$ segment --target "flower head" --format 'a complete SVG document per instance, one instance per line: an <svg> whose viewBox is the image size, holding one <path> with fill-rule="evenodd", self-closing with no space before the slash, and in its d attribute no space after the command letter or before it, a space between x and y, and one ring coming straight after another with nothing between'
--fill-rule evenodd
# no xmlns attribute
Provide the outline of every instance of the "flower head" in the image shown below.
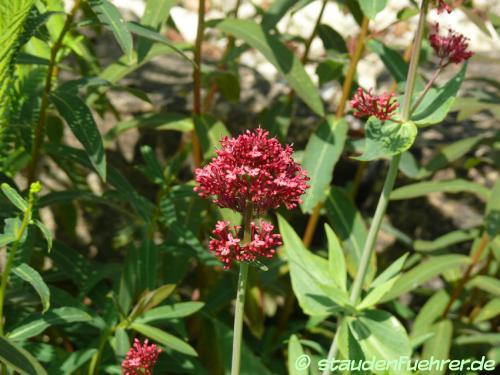
<svg viewBox="0 0 500 375"><path fill-rule="evenodd" d="M276 252L275 248L282 244L280 235L272 232L274 228L273 225L261 219L258 227L253 221L251 224L251 241L247 244L242 244L238 236L240 226L230 226L230 223L226 221L218 221L209 245L210 250L219 258L224 265L224 269L229 269L235 261L240 262L244 261L249 262L255 261L264 258L271 259Z"/></svg>
<svg viewBox="0 0 500 375"><path fill-rule="evenodd" d="M361 117L374 116L383 121L390 119L394 114L394 112L399 106L394 97L393 93L389 94L385 92L380 95L374 95L371 88L367 93L362 88L358 88L354 96L350 102L351 107L356 110L353 114L357 117Z"/></svg>
<svg viewBox="0 0 500 375"><path fill-rule="evenodd" d="M445 0L438 0L437 9L438 14L442 14L441 13L446 11L449 15L451 13L453 9L452 8L449 4L447 4Z"/></svg>
<svg viewBox="0 0 500 375"><path fill-rule="evenodd" d="M458 64L470 58L474 53L468 50L469 45L468 38L461 34L456 32L450 28L448 30L448 35L444 36L439 34L439 24L435 23L435 29L429 36L430 43L436 54L441 60L441 66L446 66L451 63Z"/></svg>
<svg viewBox="0 0 500 375"><path fill-rule="evenodd" d="M209 164L196 170L196 180L198 184L194 189L202 198L211 198L218 206L229 208L241 212L251 203L255 214L261 214L271 208L277 208L283 204L290 210L302 202L300 197L308 187L307 182L309 178L299 164L294 161L292 157L293 149L288 145L283 147L276 138L267 138L270 133L259 128L252 132L248 130L236 138L223 138L220 143L222 147Z"/></svg>
<svg viewBox="0 0 500 375"><path fill-rule="evenodd" d="M155 344L149 345L147 338L142 346L140 342L136 337L133 347L128 352L125 359L122 363L122 371L124 375L152 375L152 372L161 351Z"/></svg>

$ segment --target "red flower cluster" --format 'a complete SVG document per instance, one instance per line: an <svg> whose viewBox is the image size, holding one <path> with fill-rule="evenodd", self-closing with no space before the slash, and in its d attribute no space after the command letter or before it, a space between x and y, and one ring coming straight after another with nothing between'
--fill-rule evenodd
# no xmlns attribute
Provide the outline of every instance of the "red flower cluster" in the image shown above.
<svg viewBox="0 0 500 375"><path fill-rule="evenodd" d="M436 54L441 60L440 65L444 67L451 63L458 64L470 58L474 53L468 50L469 45L468 42L468 38L461 34L456 32L449 27L447 36L443 36L439 34L439 24L435 24L435 31L429 35L429 40Z"/></svg>
<svg viewBox="0 0 500 375"><path fill-rule="evenodd" d="M271 208L278 208L282 203L290 210L302 202L300 198L308 187L307 182L309 178L299 164L294 161L292 157L293 149L288 145L284 148L276 138L268 138L269 133L260 128L253 132L248 131L236 138L230 138L226 137L221 140L221 148L209 164L196 170L196 180L199 185L193 189L203 198L210 198L219 206L242 212L251 201L254 213L261 214Z"/></svg>
<svg viewBox="0 0 500 375"><path fill-rule="evenodd" d="M443 12L451 13L453 9L452 8L449 4L447 4L445 0L438 0L437 10L438 14L441 14Z"/></svg>
<svg viewBox="0 0 500 375"><path fill-rule="evenodd" d="M351 107L356 110L353 116L359 117L374 116L383 121L390 119L394 114L394 112L399 106L394 97L393 93L389 94L384 92L384 93L378 96L373 94L371 89L366 93L362 88L358 88L354 96L350 102Z"/></svg>
<svg viewBox="0 0 500 375"><path fill-rule="evenodd" d="M122 363L122 371L124 375L152 375L155 364L161 351L155 344L149 345L147 338L142 346L139 340L135 338L133 347L128 352L125 359Z"/></svg>
<svg viewBox="0 0 500 375"><path fill-rule="evenodd" d="M261 258L271 259L277 250L274 249L282 244L280 234L272 233L274 226L266 221L261 220L258 227L253 221L251 224L251 242L245 245L241 245L238 237L238 233L241 227L239 226L230 226L230 223L226 221L218 221L213 232L214 237L210 241L209 247L222 262L226 270L232 266L233 261L240 262L244 261L251 262Z"/></svg>

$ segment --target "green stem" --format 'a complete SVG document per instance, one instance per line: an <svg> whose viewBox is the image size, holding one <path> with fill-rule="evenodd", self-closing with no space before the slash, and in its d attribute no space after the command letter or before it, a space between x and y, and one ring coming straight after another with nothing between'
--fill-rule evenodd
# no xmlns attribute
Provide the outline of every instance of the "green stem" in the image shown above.
<svg viewBox="0 0 500 375"><path fill-rule="evenodd" d="M444 68L441 64L437 70L436 70L431 78L427 83L424 89L419 95L419 96L416 101L411 110L411 113L414 113L415 111L421 103L425 96L428 92L432 86L443 69Z"/></svg>
<svg viewBox="0 0 500 375"><path fill-rule="evenodd" d="M355 305L361 294L369 263L373 253L376 241L389 201L390 195L393 189L398 170L401 154L397 154L391 159L389 168L369 231L363 250L357 274L353 283L351 290L350 302ZM405 90L405 96L402 111L402 121L404 122L409 120L411 113L411 107L412 97L416 79L422 40L429 0L423 0L420 12L420 16L413 49L409 67ZM335 357L338 349L338 331L343 321L339 318L336 333L328 354L328 364ZM327 368L322 375L328 375L332 372Z"/></svg>
<svg viewBox="0 0 500 375"><path fill-rule="evenodd" d="M248 262L241 262L240 267L237 290L237 295L235 303L235 312L233 336L231 375L239 375L240 373L241 347L243 326L244 312L245 296L246 292L249 266ZM253 208L251 204L246 209L244 215L244 236L243 243L246 244L251 241L251 225Z"/></svg>
<svg viewBox="0 0 500 375"><path fill-rule="evenodd" d="M38 122L34 132L34 137L32 149L31 161L28 170L28 187L35 180L37 166L44 137L44 132L47 112L49 104L49 97L52 87L52 78L56 69L57 59L58 52L62 46L65 35L69 31L77 11L80 5L81 0L76 0L73 7L68 15L61 31L56 41L52 47L50 55L45 83L44 91L42 95Z"/></svg>
<svg viewBox="0 0 500 375"><path fill-rule="evenodd" d="M40 191L41 187L39 183L35 183L30 186L28 200L28 204L25 212L24 213L22 222L17 232L6 262L5 268L2 274L0 285L0 335L4 336L4 318L3 314L5 293L9 277L15 256L25 232L31 220L33 207L36 196L36 194Z"/></svg>

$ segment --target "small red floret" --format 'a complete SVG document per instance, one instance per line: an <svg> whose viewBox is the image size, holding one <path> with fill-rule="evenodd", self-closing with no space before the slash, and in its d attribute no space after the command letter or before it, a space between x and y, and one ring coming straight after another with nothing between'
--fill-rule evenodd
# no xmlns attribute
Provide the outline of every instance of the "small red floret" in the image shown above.
<svg viewBox="0 0 500 375"><path fill-rule="evenodd" d="M436 54L441 60L441 66L446 66L451 63L458 64L470 58L474 53L468 50L469 45L468 40L465 36L449 28L448 31L448 35L444 36L439 34L439 24L436 24L433 32L429 34L429 41Z"/></svg>
<svg viewBox="0 0 500 375"><path fill-rule="evenodd" d="M154 344L149 345L147 338L142 346L140 342L136 337L133 347L128 352L125 359L122 363L122 371L123 375L152 375L154 367L162 350L160 349Z"/></svg>
<svg viewBox="0 0 500 375"><path fill-rule="evenodd" d="M359 117L363 117L374 116L383 121L393 118L395 110L400 106L395 99L393 94L384 93L380 95L374 95L371 88L367 93L362 88L358 88L350 103L351 107L355 109L354 116Z"/></svg>

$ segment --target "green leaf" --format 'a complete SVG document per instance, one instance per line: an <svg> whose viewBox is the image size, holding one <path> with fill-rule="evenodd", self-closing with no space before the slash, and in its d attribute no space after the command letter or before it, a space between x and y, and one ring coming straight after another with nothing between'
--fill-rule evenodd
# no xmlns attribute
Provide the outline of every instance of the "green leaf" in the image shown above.
<svg viewBox="0 0 500 375"><path fill-rule="evenodd" d="M18 0L14 1L4 1L0 2L0 130L2 130L7 123L8 119L6 114L9 110L9 105L10 101L9 94L13 72L13 61L19 48L16 45L20 39L23 31L23 26L27 18L34 3L34 0Z"/></svg>
<svg viewBox="0 0 500 375"><path fill-rule="evenodd" d="M294 292L304 313L313 316L321 316L330 315L346 309L352 308L349 303L347 293L341 291L329 269L329 265L327 260L311 253L304 246L302 242L293 229L282 216L278 216L280 232L283 238L284 247L289 266L292 286Z"/></svg>
<svg viewBox="0 0 500 375"><path fill-rule="evenodd" d="M118 9L113 4L107 0L90 0L89 3L99 20L106 26L110 28L122 50L127 56L130 62L133 59L133 40L130 32Z"/></svg>
<svg viewBox="0 0 500 375"><path fill-rule="evenodd" d="M399 278L399 275L398 275L378 285L369 291L369 292L363 299L356 307L358 310L362 310L370 308L376 305L388 292L394 285Z"/></svg>
<svg viewBox="0 0 500 375"><path fill-rule="evenodd" d="M328 244L328 259L329 271L334 279L336 283L343 292L347 292L346 283L347 277L346 266L343 252L337 237L329 225L325 223L325 231L327 236Z"/></svg>
<svg viewBox="0 0 500 375"><path fill-rule="evenodd" d="M288 49L276 36L266 33L262 26L251 20L244 20L228 18L218 23L216 27L221 30L243 40L264 55L267 60L275 66L279 73L285 77L300 98L318 115L323 116L324 112L323 105L318 90L315 86L302 65L299 58Z"/></svg>
<svg viewBox="0 0 500 375"><path fill-rule="evenodd" d="M467 288L478 288L497 297L500 297L500 281L496 278L489 276L482 275L478 275L473 278L466 284Z"/></svg>
<svg viewBox="0 0 500 375"><path fill-rule="evenodd" d="M500 345L500 333L479 333L477 334L473 334L469 336L465 335L457 337L454 341L454 344L461 345L486 344L494 346Z"/></svg>
<svg viewBox="0 0 500 375"><path fill-rule="evenodd" d="M157 114L149 114L141 116L136 116L132 119L119 122L105 134L104 138L105 142L110 142L114 140L123 133L131 129L138 128L151 128L157 130L166 130L184 132L188 132L193 130L193 121L190 116L176 113L159 113Z"/></svg>
<svg viewBox="0 0 500 375"><path fill-rule="evenodd" d="M494 239L500 232L500 180L497 180L491 191L490 197L488 201L485 214L486 218L485 227L487 233L491 239Z"/></svg>
<svg viewBox="0 0 500 375"><path fill-rule="evenodd" d="M430 89L411 118L412 121L419 126L422 127L428 126L442 122L453 105L459 89L464 79L467 67L467 63L464 63L459 73L445 84L444 86L438 89Z"/></svg>
<svg viewBox="0 0 500 375"><path fill-rule="evenodd" d="M97 353L97 349L92 348L90 349L84 349L73 352L67 356L64 360L54 362L51 366L49 370L51 375L58 375L77 374L79 369L86 363Z"/></svg>
<svg viewBox="0 0 500 375"><path fill-rule="evenodd" d="M30 284L31 284L38 294L41 300L43 308L43 312L47 311L50 306L50 292L47 286L39 273L28 265L23 263L15 268L14 267L12 271L19 277Z"/></svg>
<svg viewBox="0 0 500 375"><path fill-rule="evenodd" d="M325 203L328 219L334 231L342 242L343 248L346 252L346 259L347 269L352 278L356 275L367 234L367 229L362 217L352 202L351 198L342 190L336 187L332 187L329 195ZM370 261L366 281L367 285L372 280L376 270L375 254Z"/></svg>
<svg viewBox="0 0 500 375"><path fill-rule="evenodd" d="M188 355L193 356L197 356L196 350L186 342L158 328L154 327L144 324L134 322L130 325L130 329L132 329L173 350Z"/></svg>
<svg viewBox="0 0 500 375"><path fill-rule="evenodd" d="M39 228L47 242L48 246L48 252L50 252L52 248L53 238L52 234L48 228L40 221L36 219L33 220L33 221L35 225Z"/></svg>
<svg viewBox="0 0 500 375"><path fill-rule="evenodd" d="M479 229L466 229L464 230L456 230L439 237L432 241L416 240L413 244L415 250L422 252L431 252L449 247L449 246L466 241L474 240L479 234Z"/></svg>
<svg viewBox="0 0 500 375"><path fill-rule="evenodd" d="M195 313L203 308L204 304L203 302L182 302L171 305L167 305L154 308L148 311L136 319L135 322L142 323L147 323L167 320L183 318L187 316L191 315Z"/></svg>
<svg viewBox="0 0 500 375"><path fill-rule="evenodd" d="M475 194L482 199L487 199L490 195L490 191L483 186L476 183L461 179L452 179L454 180L436 181L431 181L421 182L404 186L393 190L390 197L391 200L398 200L414 198L424 196L430 193L439 192L451 193L470 192Z"/></svg>
<svg viewBox="0 0 500 375"><path fill-rule="evenodd" d="M139 300L129 316L129 320L135 320L136 317L151 309L159 304L169 297L176 288L176 284L166 284L154 290L144 292L139 299Z"/></svg>
<svg viewBox="0 0 500 375"><path fill-rule="evenodd" d="M474 320L475 324L480 322L489 320L494 318L500 314L500 298L494 298L484 305L484 306Z"/></svg>
<svg viewBox="0 0 500 375"><path fill-rule="evenodd" d="M106 179L106 159L102 139L91 112L87 106L78 96L70 94L66 92L62 93L54 92L50 97L52 101L61 115L66 121L72 132L84 147L88 155L90 160L98 173L105 182Z"/></svg>
<svg viewBox="0 0 500 375"><path fill-rule="evenodd" d="M325 24L320 24L318 27L318 37L322 40L325 50L330 51L334 51L340 53L348 53L348 49L345 41L341 34L334 29L330 26Z"/></svg>
<svg viewBox="0 0 500 375"><path fill-rule="evenodd" d="M469 137L450 144L442 148L418 173L416 178L419 179L427 177L436 171L447 166L454 161L462 157L478 144L483 138L482 136L476 136L474 137Z"/></svg>
<svg viewBox="0 0 500 375"><path fill-rule="evenodd" d="M403 152L409 149L415 140L417 133L417 128L413 122L409 121L402 124L390 121L383 122L373 116L368 119L365 128L365 147L362 155L354 158L363 161L369 161L392 156Z"/></svg>
<svg viewBox="0 0 500 375"><path fill-rule="evenodd" d="M365 16L366 16L371 19L374 19L377 14L384 9L387 3L387 0L359 0L359 4Z"/></svg>
<svg viewBox="0 0 500 375"><path fill-rule="evenodd" d="M393 316L387 312L380 310L367 310L359 316L355 318L348 318L348 324L351 332L358 342L366 358L370 359L374 358L382 360L394 361L402 357L410 357L411 353L411 346L406 331L399 321ZM406 371L391 369L389 374L406 374ZM385 373L379 371L375 373Z"/></svg>
<svg viewBox="0 0 500 375"><path fill-rule="evenodd" d="M422 358L424 360L445 360L449 359L451 343L453 332L453 323L449 320L443 320L436 323L431 327L430 332L435 334L423 345ZM429 371L425 371L426 374L437 375L447 373L447 367L445 366L439 370L432 366Z"/></svg>
<svg viewBox="0 0 500 375"><path fill-rule="evenodd" d="M405 253L404 255L399 258L395 261L378 276L373 281L370 285L371 288L375 288L384 284L388 281L393 278L402 270L409 253Z"/></svg>
<svg viewBox="0 0 500 375"><path fill-rule="evenodd" d="M327 189L331 182L333 175L334 168L342 153L347 135L348 125L345 119L336 120L333 116L329 116L321 122L317 130L310 138L306 147L302 164L310 179L310 187L302 198L303 200L302 208L303 212L310 213L317 204L325 200L327 193Z"/></svg>
<svg viewBox="0 0 500 375"><path fill-rule="evenodd" d="M414 289L420 285L448 270L465 265L470 263L470 258L462 255L444 255L434 257L420 264L402 275L396 284L383 299L382 302L386 302L393 299Z"/></svg>
<svg viewBox="0 0 500 375"><path fill-rule="evenodd" d="M136 23L132 22L127 22L126 26L130 32L148 40L152 42L155 42L163 44L171 48L188 61L193 65L195 65L194 61L187 56L181 49L177 48L174 42L172 42L159 33L155 31ZM146 56L141 56L142 59Z"/></svg>
<svg viewBox="0 0 500 375"><path fill-rule="evenodd" d="M221 139L226 136L230 136L230 134L223 123L212 116L208 115L194 116L194 126L202 148L204 160L208 160L214 156L216 150L219 146Z"/></svg>
<svg viewBox="0 0 500 375"><path fill-rule="evenodd" d="M59 308L53 309L43 314L32 314L29 318L22 322L8 334L9 339L20 341L28 339L42 333L47 328L53 325L58 325L79 322L87 322L92 319L90 315L83 310L71 307L63 307Z"/></svg>
<svg viewBox="0 0 500 375"><path fill-rule="evenodd" d="M375 39L370 39L367 43L368 49L377 54L398 84L405 81L407 77L408 67L408 63L402 58L401 54L394 50L388 47L381 42Z"/></svg>
<svg viewBox="0 0 500 375"><path fill-rule="evenodd" d="M27 210L28 205L27 201L18 194L16 190L11 187L6 183L2 183L1 185L1 189L5 195L13 205L23 212Z"/></svg>
<svg viewBox="0 0 500 375"><path fill-rule="evenodd" d="M20 229L21 231L22 220L18 216L14 218L8 218L4 220L4 233L0 235L0 246L4 246L15 241L18 237ZM27 239L27 230L24 230L18 242L22 243Z"/></svg>
<svg viewBox="0 0 500 375"><path fill-rule="evenodd" d="M174 0L148 0L141 20L141 25L148 27L150 27L157 32L161 30L162 24L168 19L171 8L175 5L176 1ZM150 50L153 43L149 40L139 39L137 43L137 48L139 60L140 61L145 57Z"/></svg>
<svg viewBox="0 0 500 375"><path fill-rule="evenodd" d="M289 340L288 345L288 371L289 375L309 375L308 367L302 367L301 364L304 357L304 352L300 341L296 335L292 335Z"/></svg>
<svg viewBox="0 0 500 375"><path fill-rule="evenodd" d="M7 366L19 372L23 375L47 375L47 373L38 361L28 352L11 341L1 336L0 337L0 362L7 364Z"/></svg>
<svg viewBox="0 0 500 375"><path fill-rule="evenodd" d="M264 30L268 30L274 28L277 24L285 15L297 2L297 0L276 0L269 4L269 8L265 12L262 17L261 25Z"/></svg>

